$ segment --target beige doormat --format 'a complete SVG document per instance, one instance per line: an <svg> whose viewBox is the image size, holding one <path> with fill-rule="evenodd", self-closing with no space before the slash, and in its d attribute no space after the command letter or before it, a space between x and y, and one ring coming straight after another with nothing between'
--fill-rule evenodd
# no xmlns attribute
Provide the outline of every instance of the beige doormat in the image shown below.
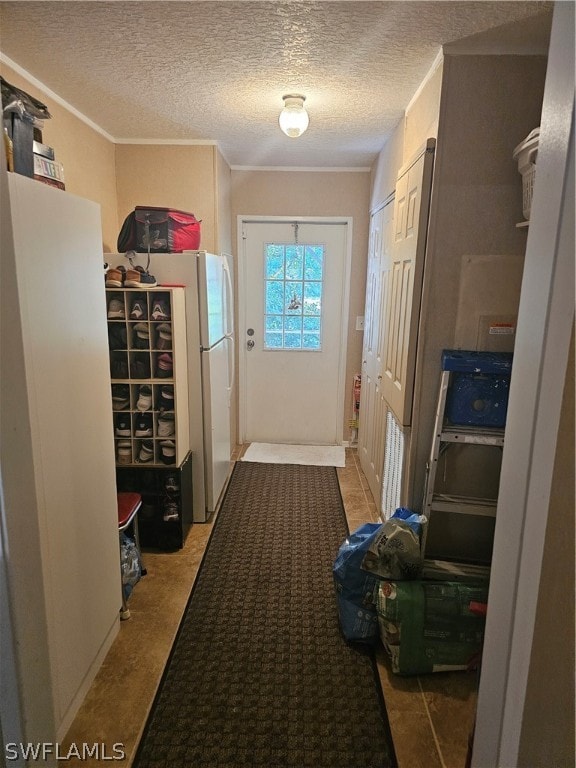
<svg viewBox="0 0 576 768"><path fill-rule="evenodd" d="M292 464L341 467L345 467L345 448L341 446L284 445L283 444L251 443L243 457L243 461L274 464Z"/></svg>

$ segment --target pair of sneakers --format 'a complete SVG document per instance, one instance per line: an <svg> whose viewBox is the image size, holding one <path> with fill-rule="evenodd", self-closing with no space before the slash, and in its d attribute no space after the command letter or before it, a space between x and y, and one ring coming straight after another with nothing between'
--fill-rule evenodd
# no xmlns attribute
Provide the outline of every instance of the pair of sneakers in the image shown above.
<svg viewBox="0 0 576 768"><path fill-rule="evenodd" d="M132 269L127 270L125 274L124 285L125 287L138 288L146 288L155 287L157 284L156 278L138 264Z"/></svg>
<svg viewBox="0 0 576 768"><path fill-rule="evenodd" d="M124 303L121 297L117 295L112 297L108 303L107 318L112 320L119 319L125 319L125 312Z"/></svg>
<svg viewBox="0 0 576 768"><path fill-rule="evenodd" d="M146 320L148 315L147 314L147 310L146 299L141 297L136 297L132 302L129 315L131 320Z"/></svg>
<svg viewBox="0 0 576 768"><path fill-rule="evenodd" d="M174 389L172 385L163 385L160 390L160 396L158 404L159 411L174 411Z"/></svg>
<svg viewBox="0 0 576 768"><path fill-rule="evenodd" d="M113 410L120 411L129 408L130 402L130 394L129 385L117 384L112 384L112 398Z"/></svg>
<svg viewBox="0 0 576 768"><path fill-rule="evenodd" d="M136 409L141 412L151 410L152 406L152 389L150 385L140 385L138 392L138 398L136 404Z"/></svg>
<svg viewBox="0 0 576 768"><path fill-rule="evenodd" d="M171 498L165 498L163 505L163 518L164 522L178 521L179 517L179 506L176 500Z"/></svg>
<svg viewBox="0 0 576 768"><path fill-rule="evenodd" d="M135 437L152 437L153 433L152 413L141 413L135 420Z"/></svg>
<svg viewBox="0 0 576 768"><path fill-rule="evenodd" d="M117 464L130 464L132 461L132 448L131 441L127 440L121 440L117 442L116 450L117 458Z"/></svg>
<svg viewBox="0 0 576 768"><path fill-rule="evenodd" d="M162 299L156 299L153 304L151 314L151 319L153 320L160 321L169 320L171 316L170 309L168 302Z"/></svg>
<svg viewBox="0 0 576 768"><path fill-rule="evenodd" d="M161 459L163 463L168 464L174 464L175 460L176 448L174 440L164 440L160 442L161 454Z"/></svg>
<svg viewBox="0 0 576 768"><path fill-rule="evenodd" d="M145 463L152 462L154 458L154 444L152 440L142 440L139 451L138 456L138 462Z"/></svg>
<svg viewBox="0 0 576 768"><path fill-rule="evenodd" d="M173 374L173 363L172 354L165 352L158 356L157 363L156 376L159 378L171 378Z"/></svg>
<svg viewBox="0 0 576 768"><path fill-rule="evenodd" d="M158 417L157 424L157 431L158 437L172 437L175 433L175 417L174 412L165 411Z"/></svg>
<svg viewBox="0 0 576 768"><path fill-rule="evenodd" d="M107 270L105 278L105 286L111 288L120 288L124 287L141 288L155 287L157 284L155 277L139 265L127 270L122 264Z"/></svg>
<svg viewBox="0 0 576 768"><path fill-rule="evenodd" d="M134 260L137 256L136 251L129 251L124 255L130 261L130 268L126 272L124 282L125 287L140 288L147 288L156 286L157 284L155 277L149 273L150 257L150 253L148 256L147 267L145 269L139 265L134 265Z"/></svg>
<svg viewBox="0 0 576 768"><path fill-rule="evenodd" d="M105 275L105 286L111 288L121 288L124 286L124 282L126 273L126 268L122 265L118 265L120 266L109 268Z"/></svg>
<svg viewBox="0 0 576 768"><path fill-rule="evenodd" d="M108 269L105 275L105 283L106 287L115 288L129 287L136 288L147 288L157 286L156 278L148 272L149 261L146 269L139 265L135 265L133 260L137 254L133 250L125 254L130 263L130 268L126 269L122 264Z"/></svg>
<svg viewBox="0 0 576 768"><path fill-rule="evenodd" d="M131 378L138 379L144 379L150 377L150 365L149 361L147 357L142 357L138 359L131 359L130 368L130 374Z"/></svg>

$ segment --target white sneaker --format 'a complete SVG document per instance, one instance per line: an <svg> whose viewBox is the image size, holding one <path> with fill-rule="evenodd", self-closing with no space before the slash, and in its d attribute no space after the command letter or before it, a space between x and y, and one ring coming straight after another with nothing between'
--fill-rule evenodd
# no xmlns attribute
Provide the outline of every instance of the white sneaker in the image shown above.
<svg viewBox="0 0 576 768"><path fill-rule="evenodd" d="M157 433L158 437L168 437L173 436L175 432L174 412L164 412L158 419L158 428Z"/></svg>
<svg viewBox="0 0 576 768"><path fill-rule="evenodd" d="M175 463L175 444L173 440L167 440L160 443L162 455L162 461L166 464L171 464Z"/></svg>
<svg viewBox="0 0 576 768"><path fill-rule="evenodd" d="M154 456L154 446L152 440L143 440L140 448L138 460L143 463L149 462L153 460Z"/></svg>
<svg viewBox="0 0 576 768"><path fill-rule="evenodd" d="M128 464L132 463L132 447L130 441L119 441L117 445L117 464Z"/></svg>
<svg viewBox="0 0 576 768"><path fill-rule="evenodd" d="M142 412L146 411L151 409L152 405L152 388L148 385L142 385L139 389L139 396L136 405L136 409Z"/></svg>
<svg viewBox="0 0 576 768"><path fill-rule="evenodd" d="M165 301L161 300L158 300L154 302L152 310L151 317L154 320L168 320L170 317L170 313Z"/></svg>
<svg viewBox="0 0 576 768"><path fill-rule="evenodd" d="M124 319L125 317L124 302L116 298L112 298L108 304L108 308L107 317L110 319Z"/></svg>

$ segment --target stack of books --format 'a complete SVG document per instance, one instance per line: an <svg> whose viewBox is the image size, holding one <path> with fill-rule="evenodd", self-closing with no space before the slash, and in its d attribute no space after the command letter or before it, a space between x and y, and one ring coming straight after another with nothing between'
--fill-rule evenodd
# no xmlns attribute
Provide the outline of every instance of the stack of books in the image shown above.
<svg viewBox="0 0 576 768"><path fill-rule="evenodd" d="M56 161L53 148L38 141L33 141L33 148L34 170L34 179L38 180L42 182L65 191L64 172L63 167L61 163Z"/></svg>

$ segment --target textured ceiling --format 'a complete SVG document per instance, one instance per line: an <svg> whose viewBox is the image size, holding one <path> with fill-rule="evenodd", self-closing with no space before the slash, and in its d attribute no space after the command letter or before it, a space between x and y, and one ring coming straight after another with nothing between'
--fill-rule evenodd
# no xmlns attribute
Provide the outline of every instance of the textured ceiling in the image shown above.
<svg viewBox="0 0 576 768"><path fill-rule="evenodd" d="M298 1L254 2L0 2L0 51L117 140L215 140L232 166L369 167L433 63L442 45L510 23L550 11L551 2L314 2ZM276 122L284 93L304 93L311 124L304 136L292 140L281 133Z"/></svg>

